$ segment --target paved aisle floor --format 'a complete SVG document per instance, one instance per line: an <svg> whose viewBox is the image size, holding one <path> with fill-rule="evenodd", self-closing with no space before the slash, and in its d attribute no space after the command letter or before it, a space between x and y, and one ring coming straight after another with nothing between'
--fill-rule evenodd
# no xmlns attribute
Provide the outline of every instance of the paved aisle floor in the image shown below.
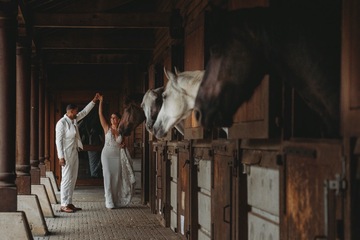
<svg viewBox="0 0 360 240"><path fill-rule="evenodd" d="M178 235L169 229L161 226L156 218L156 215L151 213L149 208L141 204L139 196L134 197L131 205L125 208L110 210L106 209L104 203L104 193L102 187L81 187L75 189L74 196L74 205L84 209L75 213L64 213L59 211L60 204L53 205L54 212L56 216L55 218L45 218L50 234L44 237L34 237L35 240L52 240L65 239L78 240L123 239L181 239Z"/></svg>

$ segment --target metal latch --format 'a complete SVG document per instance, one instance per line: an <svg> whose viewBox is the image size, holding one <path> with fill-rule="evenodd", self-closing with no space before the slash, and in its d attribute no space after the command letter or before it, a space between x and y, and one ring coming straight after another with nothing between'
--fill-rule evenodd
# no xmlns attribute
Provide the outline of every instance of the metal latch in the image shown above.
<svg viewBox="0 0 360 240"><path fill-rule="evenodd" d="M335 180L325 180L325 183L324 183L327 188L331 190L335 190L336 195L339 195L340 193L340 191L345 190L346 186L346 182L345 180L341 178L340 174L336 174L335 176Z"/></svg>
<svg viewBox="0 0 360 240"><path fill-rule="evenodd" d="M190 164L190 160L186 160L184 163L183 168L187 165L185 164Z"/></svg>
<svg viewBox="0 0 360 240"><path fill-rule="evenodd" d="M251 166L247 164L243 163L242 166L243 164L243 172L241 173L249 175L250 174L250 170Z"/></svg>
<svg viewBox="0 0 360 240"><path fill-rule="evenodd" d="M346 186L346 182L344 178L342 178L340 174L335 174L335 179L333 180L324 180L324 231L325 235L320 237L317 237L314 239L319 240L328 240L327 236L329 236L329 210L330 212L329 205L329 198L328 200L329 194L329 190L335 190L335 193L337 197L341 192L342 194L342 190L345 190Z"/></svg>

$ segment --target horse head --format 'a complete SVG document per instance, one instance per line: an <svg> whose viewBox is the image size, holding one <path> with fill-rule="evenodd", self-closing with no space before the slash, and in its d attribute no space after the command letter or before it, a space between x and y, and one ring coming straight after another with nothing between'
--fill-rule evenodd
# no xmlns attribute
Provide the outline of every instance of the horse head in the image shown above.
<svg viewBox="0 0 360 240"><path fill-rule="evenodd" d="M152 133L152 129L157 117L162 105L162 94L164 91L164 87L160 87L155 89L150 89L146 92L144 96L141 104L141 108L143 109L146 119L146 127L149 132Z"/></svg>
<svg viewBox="0 0 360 240"><path fill-rule="evenodd" d="M165 75L169 80L162 95L162 106L155 122L153 126L153 132L157 138L161 138L165 136L169 130L177 124L182 120L189 116L194 107L195 99L200 83L203 77L204 71L191 71L179 72L176 70L175 74L170 71L168 71L164 68Z"/></svg>
<svg viewBox="0 0 360 240"><path fill-rule="evenodd" d="M125 102L124 110L118 127L119 133L124 136L129 136L132 131L145 120L145 116L144 112L140 106L139 105L138 100L134 100L130 98L127 98Z"/></svg>
<svg viewBox="0 0 360 240"><path fill-rule="evenodd" d="M242 22L229 13L221 17L215 21L218 28L221 24L221 30L211 29L215 32L220 30L222 34L215 34L211 41L210 58L207 64L203 80L200 85L195 104L195 116L200 123L205 127L210 128L214 126L219 127L228 127L232 125L233 120L233 116L240 105L251 97L256 86L259 85L263 77L266 73L267 67L266 59L262 51L263 47L257 36L262 33L260 26L253 26L245 25L241 26L237 25Z"/></svg>
<svg viewBox="0 0 360 240"><path fill-rule="evenodd" d="M207 64L205 74L197 95L195 106L195 115L197 119L204 127L219 126L231 126L233 122L233 117L238 108L251 97L255 89L259 85L265 74L273 74L294 88L311 109L315 111L322 120L326 128L328 135L336 135L339 118L339 58L340 49L338 29L339 29L337 11L334 15L305 14L295 15L290 11L265 8L255 8L233 11L221 16L217 14L216 24L214 28L209 27L216 33L210 40L210 58ZM327 22L334 22L337 24L331 25Z"/></svg>

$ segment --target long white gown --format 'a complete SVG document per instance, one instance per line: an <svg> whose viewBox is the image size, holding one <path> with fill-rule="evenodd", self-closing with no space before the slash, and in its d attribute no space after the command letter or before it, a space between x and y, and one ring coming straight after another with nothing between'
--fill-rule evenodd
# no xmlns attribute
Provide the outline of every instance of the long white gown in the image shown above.
<svg viewBox="0 0 360 240"><path fill-rule="evenodd" d="M105 141L103 149L101 155L101 160L103 168L104 187L105 195L105 204L106 208L114 208L123 207L127 206L130 202L132 198L134 190L135 182L135 177L132 166L132 160L127 149L125 148L121 148L119 144L121 143L122 139L120 135L115 140L115 136L111 132L110 127L108 131L105 135Z"/></svg>

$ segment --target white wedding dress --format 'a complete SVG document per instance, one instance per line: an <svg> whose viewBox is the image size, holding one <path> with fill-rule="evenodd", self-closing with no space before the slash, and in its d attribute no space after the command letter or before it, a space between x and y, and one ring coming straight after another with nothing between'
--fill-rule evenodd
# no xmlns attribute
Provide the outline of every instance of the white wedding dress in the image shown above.
<svg viewBox="0 0 360 240"><path fill-rule="evenodd" d="M132 198L134 190L135 182L135 176L133 170L132 164L132 160L127 149L125 148L121 148L120 145L122 139L121 135L115 139L115 137L111 132L110 127L108 131L105 135L105 143L101 155L101 159L103 170L104 185L105 197L105 204L106 208L114 208L123 207L127 206L130 202Z"/></svg>

